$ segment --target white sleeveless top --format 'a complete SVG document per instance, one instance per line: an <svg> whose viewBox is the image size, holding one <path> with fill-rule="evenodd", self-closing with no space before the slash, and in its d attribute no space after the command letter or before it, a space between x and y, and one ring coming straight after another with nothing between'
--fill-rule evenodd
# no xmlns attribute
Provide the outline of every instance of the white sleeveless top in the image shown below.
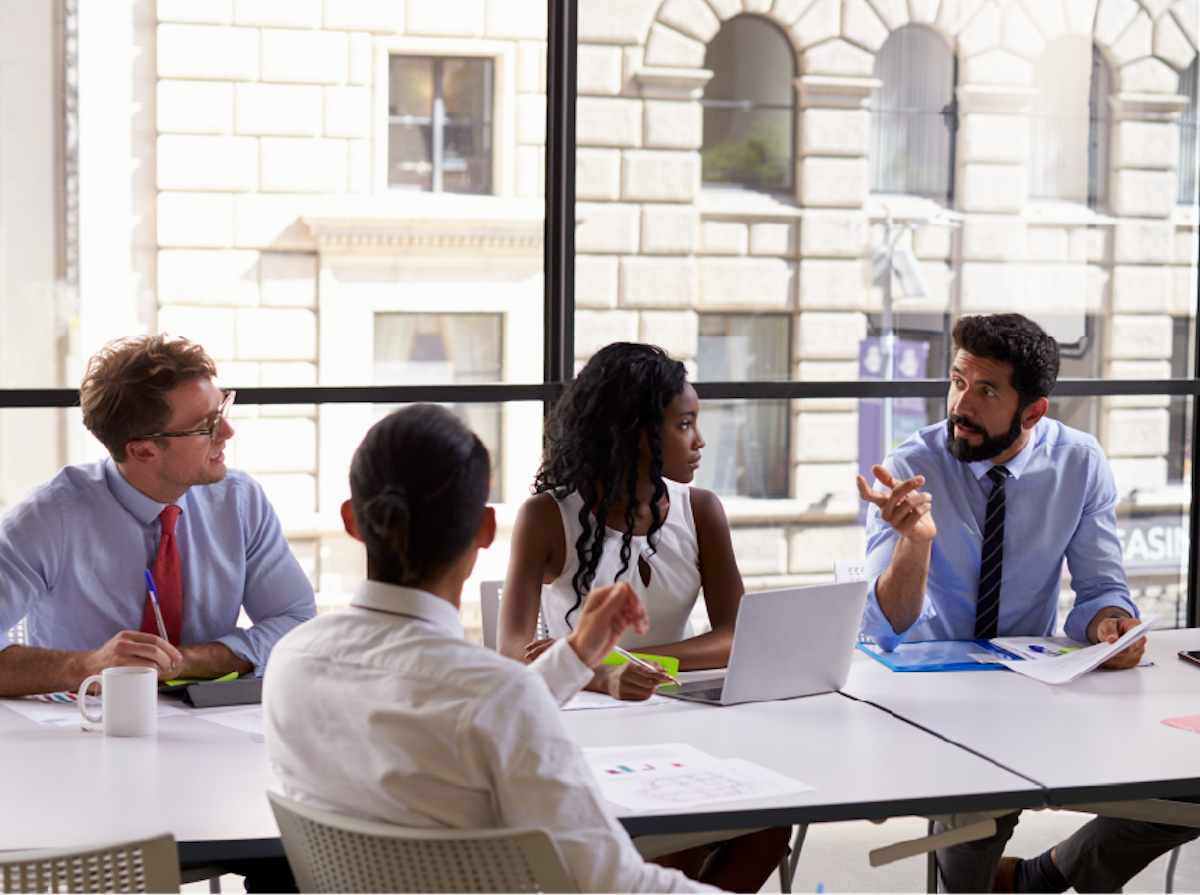
<svg viewBox="0 0 1200 895"><path fill-rule="evenodd" d="M632 585L644 603L649 619L649 631L641 637L630 627L619 643L627 649L682 640L694 636L688 619L699 593L701 582L698 558L698 543L688 486L664 479L670 504L667 516L659 533L656 551L649 550L646 536L632 537L630 565L621 578ZM571 628L564 618L576 601L572 580L580 565L575 545L583 529L578 516L584 500L577 491L557 502L565 534L566 554L563 570L556 580L542 588L543 615L551 638L566 637L577 623L582 605L571 614ZM601 557L591 588L613 584L620 566L621 532L607 528ZM639 555L650 569L649 583L643 583L638 564Z"/></svg>

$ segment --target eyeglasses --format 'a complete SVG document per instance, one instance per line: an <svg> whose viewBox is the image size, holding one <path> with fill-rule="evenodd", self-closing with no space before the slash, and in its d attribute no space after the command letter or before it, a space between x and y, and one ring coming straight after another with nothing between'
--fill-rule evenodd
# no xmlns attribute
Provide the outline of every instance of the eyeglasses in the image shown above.
<svg viewBox="0 0 1200 895"><path fill-rule="evenodd" d="M222 390L223 399L213 423L209 428L177 432L161 432L143 436L143 438L165 438L195 436L209 436L211 442L215 443L218 439L218 434L222 423L226 420L228 412L235 400L236 391L232 389Z"/></svg>

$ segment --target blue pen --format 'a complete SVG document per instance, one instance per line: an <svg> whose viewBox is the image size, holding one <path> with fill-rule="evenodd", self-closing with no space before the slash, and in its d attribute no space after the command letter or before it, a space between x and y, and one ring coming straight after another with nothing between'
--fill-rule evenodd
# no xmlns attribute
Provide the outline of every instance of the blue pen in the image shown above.
<svg viewBox="0 0 1200 895"><path fill-rule="evenodd" d="M1046 655L1057 656L1058 652L1049 650L1038 645L1031 644L1027 647L1032 651Z"/></svg>
<svg viewBox="0 0 1200 895"><path fill-rule="evenodd" d="M151 599L160 635L164 641L169 642L167 634L161 613L155 585L150 570L145 570L145 578Z"/></svg>

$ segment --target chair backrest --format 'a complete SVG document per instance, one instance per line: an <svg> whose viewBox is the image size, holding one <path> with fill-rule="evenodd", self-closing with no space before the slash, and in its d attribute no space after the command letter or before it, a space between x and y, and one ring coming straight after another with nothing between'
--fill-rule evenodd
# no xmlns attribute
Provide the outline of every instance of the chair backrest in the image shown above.
<svg viewBox="0 0 1200 895"><path fill-rule="evenodd" d="M835 563L834 575L835 574L835 583L842 583L863 580L867 578L866 561L839 561Z"/></svg>
<svg viewBox="0 0 1200 895"><path fill-rule="evenodd" d="M489 649L497 650L498 613L503 581L494 580L481 582L480 589L481 622L483 645ZM540 639L548 636L548 631L543 618L543 614L539 608L535 638Z"/></svg>
<svg viewBox="0 0 1200 895"><path fill-rule="evenodd" d="M268 793L291 869L301 892L498 892L578 892L551 837L542 829L463 830L407 828L355 818L301 804L274 793Z"/></svg>
<svg viewBox="0 0 1200 895"><path fill-rule="evenodd" d="M489 649L496 650L497 644L498 613L501 590L504 581L493 580L481 582L480 587L481 621L483 645Z"/></svg>
<svg viewBox="0 0 1200 895"><path fill-rule="evenodd" d="M68 893L105 893L178 892L180 887L177 849L173 835L167 834L155 838L131 842L106 844L82 848L0 852L0 892L11 893L63 892Z"/></svg>

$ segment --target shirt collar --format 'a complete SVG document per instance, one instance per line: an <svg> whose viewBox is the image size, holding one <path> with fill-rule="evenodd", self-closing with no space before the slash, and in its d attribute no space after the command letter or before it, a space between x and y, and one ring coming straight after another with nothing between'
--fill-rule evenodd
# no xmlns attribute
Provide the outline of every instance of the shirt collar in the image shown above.
<svg viewBox="0 0 1200 895"><path fill-rule="evenodd" d="M456 638L464 639L465 636L458 609L446 600L421 590L369 580L365 580L359 586L349 605L360 608L413 617L437 626Z"/></svg>
<svg viewBox="0 0 1200 895"><path fill-rule="evenodd" d="M1012 479L1018 480L1031 460L1035 444L1039 437L1041 430L1041 420L1032 429L1025 445L1018 454L1003 464L996 464L988 460L978 461L968 464L977 480L981 480L995 465L1003 465Z"/></svg>
<svg viewBox="0 0 1200 895"><path fill-rule="evenodd" d="M141 492L125 480L116 462L110 457L105 457L104 462L104 473L109 490L121 505L144 525L148 525L156 521L163 510L168 504L159 503Z"/></svg>

